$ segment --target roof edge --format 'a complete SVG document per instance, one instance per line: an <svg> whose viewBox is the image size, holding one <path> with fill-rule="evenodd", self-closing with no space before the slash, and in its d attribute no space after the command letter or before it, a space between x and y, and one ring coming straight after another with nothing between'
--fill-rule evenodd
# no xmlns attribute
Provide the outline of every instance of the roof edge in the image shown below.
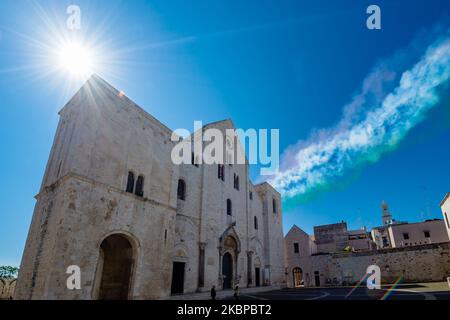
<svg viewBox="0 0 450 320"><path fill-rule="evenodd" d="M450 196L450 192L447 192L447 193L443 199L440 203L440 206L444 206L443 205Z"/></svg>

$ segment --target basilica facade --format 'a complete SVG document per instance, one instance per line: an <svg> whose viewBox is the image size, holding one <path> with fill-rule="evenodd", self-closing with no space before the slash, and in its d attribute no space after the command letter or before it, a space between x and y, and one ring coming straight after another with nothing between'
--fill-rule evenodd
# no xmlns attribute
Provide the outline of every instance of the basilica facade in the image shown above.
<svg viewBox="0 0 450 320"><path fill-rule="evenodd" d="M254 184L250 181L248 164L202 164L192 157L192 163L177 165L170 159L173 148L172 131L98 76L93 75L60 112L60 119L41 187L36 197L37 201L24 251L15 293L15 299L164 299L172 295L209 291L213 285L217 290L234 288L285 284L285 278L281 200L280 195L269 183ZM230 119L205 125L202 130L213 128L222 131L225 139L227 130L235 127ZM70 288L67 283L74 265L80 273L79 288Z"/></svg>

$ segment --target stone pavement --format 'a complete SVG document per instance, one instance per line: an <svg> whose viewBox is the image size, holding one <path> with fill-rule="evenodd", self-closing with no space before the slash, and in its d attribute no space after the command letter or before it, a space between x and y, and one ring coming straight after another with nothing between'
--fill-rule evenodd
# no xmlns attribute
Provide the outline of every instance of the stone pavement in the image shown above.
<svg viewBox="0 0 450 320"><path fill-rule="evenodd" d="M441 292L450 291L450 287L448 283L446 282L431 282L429 283L407 283L400 286L401 287L407 288L409 287L415 291L420 292ZM384 284L382 287L385 288Z"/></svg>
<svg viewBox="0 0 450 320"><path fill-rule="evenodd" d="M208 292L191 293L180 295L171 296L170 299L173 300L210 300L210 291L206 291ZM280 290L282 288L279 286L262 286L260 287L244 288L240 288L239 291L240 295L245 295L259 293L276 290ZM232 297L235 291L231 290L217 290L216 300L220 300Z"/></svg>

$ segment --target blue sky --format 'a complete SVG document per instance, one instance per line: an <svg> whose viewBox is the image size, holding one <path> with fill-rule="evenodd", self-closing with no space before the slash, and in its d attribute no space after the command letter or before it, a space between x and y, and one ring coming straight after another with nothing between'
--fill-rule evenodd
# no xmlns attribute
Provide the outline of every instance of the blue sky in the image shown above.
<svg viewBox="0 0 450 320"><path fill-rule="evenodd" d="M315 130L334 127L341 120L343 108L360 89L363 81L376 65L415 43L403 67L410 67L419 56L412 51L423 52L436 25L450 27L450 3L446 0L410 1L403 0L377 1L236 1L58 1L0 1L0 138L2 178L0 182L0 264L19 265L35 202L34 197L38 192L58 120L57 113L82 82L68 82L64 72L48 72L52 62L46 55L52 37L51 24L65 24L67 6L75 2L82 10L82 35L103 45L97 73L171 128L192 128L194 119L209 122L231 117L239 128L280 128L280 150L309 137ZM439 202L450 189L449 153L450 129L450 107L444 93L443 101L427 113L425 118L412 129L393 151L383 154L377 162L348 170L326 190L318 192L292 209L283 211L285 231L294 223L310 233L313 226L346 220L351 228L379 226L381 218L380 204L383 199L388 202L396 219L411 221L441 217ZM366 28L366 9L369 4L378 4L382 11L382 30L371 31ZM253 169L253 178L257 179L257 171Z"/></svg>

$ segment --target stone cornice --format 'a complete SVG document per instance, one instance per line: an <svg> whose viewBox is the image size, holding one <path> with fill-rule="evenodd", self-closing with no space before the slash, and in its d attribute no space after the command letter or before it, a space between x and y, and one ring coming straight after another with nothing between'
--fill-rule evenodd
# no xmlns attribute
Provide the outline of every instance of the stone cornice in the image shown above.
<svg viewBox="0 0 450 320"><path fill-rule="evenodd" d="M62 186L71 179L73 179L87 183L95 186L99 186L111 191L121 194L121 195L131 197L137 200L150 203L156 205L162 206L170 210L176 211L177 208L155 200L144 197L140 197L130 193L124 191L120 189L106 184L92 179L85 176L74 173L68 173L49 186L44 186L41 190L35 197L38 200L43 196L48 194L54 191L58 187Z"/></svg>

